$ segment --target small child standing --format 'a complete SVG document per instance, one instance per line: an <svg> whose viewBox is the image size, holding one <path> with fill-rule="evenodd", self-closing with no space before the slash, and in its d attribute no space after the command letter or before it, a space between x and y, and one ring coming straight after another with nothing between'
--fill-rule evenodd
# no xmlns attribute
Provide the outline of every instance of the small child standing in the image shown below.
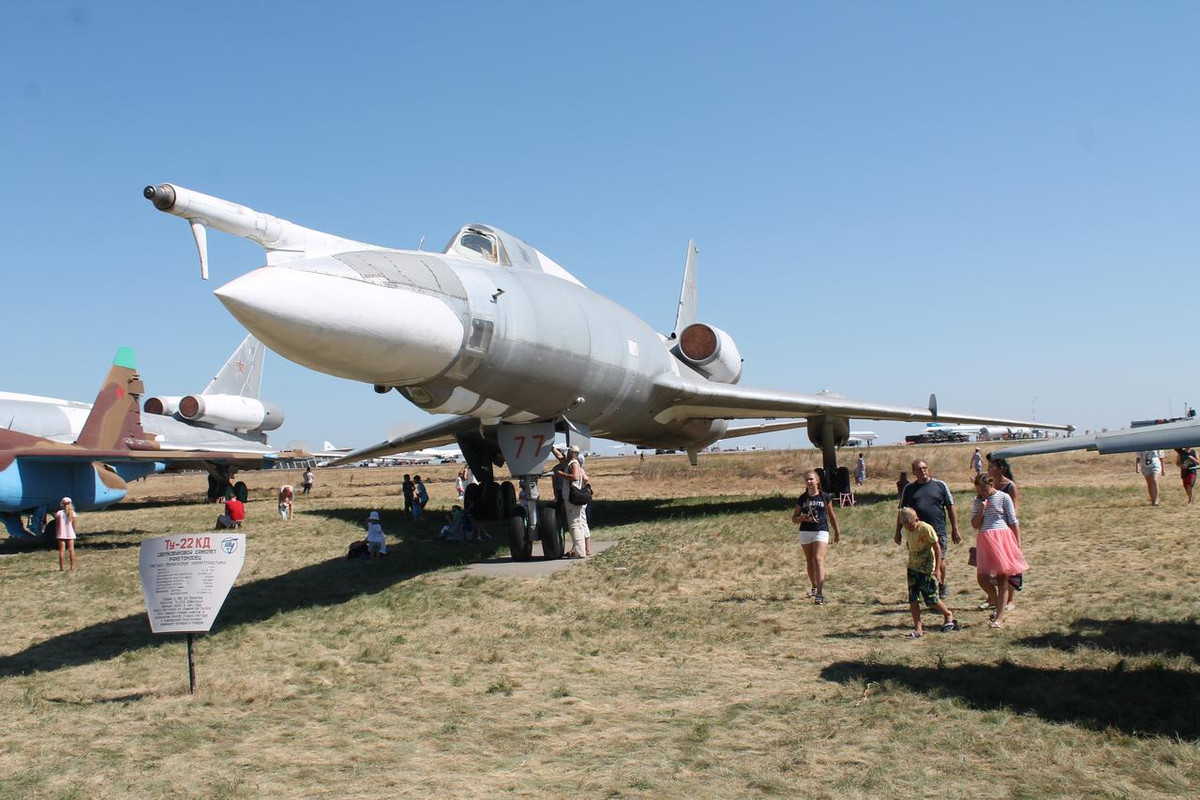
<svg viewBox="0 0 1200 800"><path fill-rule="evenodd" d="M908 553L907 576L909 605L915 627L910 636L915 639L924 636L921 617L920 601L924 599L927 606L943 615L942 632L958 630L960 626L945 603L939 599L936 569L942 557L936 531L927 523L919 521L916 511L911 508L902 508L899 513L899 523L904 530Z"/></svg>
<svg viewBox="0 0 1200 800"><path fill-rule="evenodd" d="M380 523L380 516L378 511L371 511L367 519L366 527L367 531L366 540L371 560L387 555L386 541L383 529Z"/></svg>

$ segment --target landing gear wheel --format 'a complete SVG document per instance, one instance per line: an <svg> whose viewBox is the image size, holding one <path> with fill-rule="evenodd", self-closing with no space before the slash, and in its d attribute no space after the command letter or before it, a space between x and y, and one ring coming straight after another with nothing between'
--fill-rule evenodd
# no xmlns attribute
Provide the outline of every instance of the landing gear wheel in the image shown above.
<svg viewBox="0 0 1200 800"><path fill-rule="evenodd" d="M519 511L507 519L511 555L514 561L530 561L532 554L532 540L529 534L526 517L523 512Z"/></svg>
<svg viewBox="0 0 1200 800"><path fill-rule="evenodd" d="M546 506L539 509L538 528L543 548L544 558L548 560L561 559L564 553L564 542L562 534L558 528L557 513L555 508L551 506Z"/></svg>
<svg viewBox="0 0 1200 800"><path fill-rule="evenodd" d="M473 483L465 487L463 500L464 510L473 516L482 518L480 501L482 492L482 485Z"/></svg>
<svg viewBox="0 0 1200 800"><path fill-rule="evenodd" d="M57 548L57 536L58 522L57 518L51 518L44 526L42 530L42 539L45 546L51 549Z"/></svg>
<svg viewBox="0 0 1200 800"><path fill-rule="evenodd" d="M517 494L514 484L510 481L506 481L499 485L500 503L500 509L502 518L510 518L517 507Z"/></svg>
<svg viewBox="0 0 1200 800"><path fill-rule="evenodd" d="M495 481L482 483L482 489L481 500L477 515L480 519L491 520L504 520L508 518L503 514L503 502L500 487Z"/></svg>

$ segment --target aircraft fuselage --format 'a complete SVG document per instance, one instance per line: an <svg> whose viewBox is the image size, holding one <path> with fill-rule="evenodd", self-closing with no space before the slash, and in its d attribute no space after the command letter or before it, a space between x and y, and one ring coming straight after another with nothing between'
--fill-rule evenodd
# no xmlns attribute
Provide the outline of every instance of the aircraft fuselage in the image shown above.
<svg viewBox="0 0 1200 800"><path fill-rule="evenodd" d="M314 370L383 387L394 387L417 406L432 413L474 416L486 424L552 419L567 412L572 421L587 424L593 434L638 444L702 447L721 437L724 421L655 422L653 377L665 373L705 381L670 353L670 342L632 312L578 283L536 271L479 264L445 255L412 251L372 250L288 262L284 265L262 267L216 290L219 298L245 327L279 354Z"/></svg>

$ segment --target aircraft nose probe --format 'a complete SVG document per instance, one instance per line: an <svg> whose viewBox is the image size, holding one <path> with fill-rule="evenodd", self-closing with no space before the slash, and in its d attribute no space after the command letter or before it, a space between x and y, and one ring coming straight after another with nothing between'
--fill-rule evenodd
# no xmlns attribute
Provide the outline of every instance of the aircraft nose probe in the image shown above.
<svg viewBox="0 0 1200 800"><path fill-rule="evenodd" d="M144 197L152 202L159 211L169 211L174 205L176 200L176 196L172 186L165 184L156 186L154 185L148 185L144 188L143 193Z"/></svg>

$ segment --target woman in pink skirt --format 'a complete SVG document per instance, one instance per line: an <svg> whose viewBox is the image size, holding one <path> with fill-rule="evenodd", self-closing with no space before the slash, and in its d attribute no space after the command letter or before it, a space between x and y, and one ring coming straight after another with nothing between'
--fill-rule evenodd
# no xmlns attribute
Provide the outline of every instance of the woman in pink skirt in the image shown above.
<svg viewBox="0 0 1200 800"><path fill-rule="evenodd" d="M976 550L977 580L996 609L989 627L1000 629L1003 625L1003 619L1013 592L1008 580L1009 576L1024 573L1029 567L1021 551L1019 525L1012 499L1006 494L995 489L993 478L985 473L977 476L974 482L977 494L972 507L971 525L978 530Z"/></svg>

